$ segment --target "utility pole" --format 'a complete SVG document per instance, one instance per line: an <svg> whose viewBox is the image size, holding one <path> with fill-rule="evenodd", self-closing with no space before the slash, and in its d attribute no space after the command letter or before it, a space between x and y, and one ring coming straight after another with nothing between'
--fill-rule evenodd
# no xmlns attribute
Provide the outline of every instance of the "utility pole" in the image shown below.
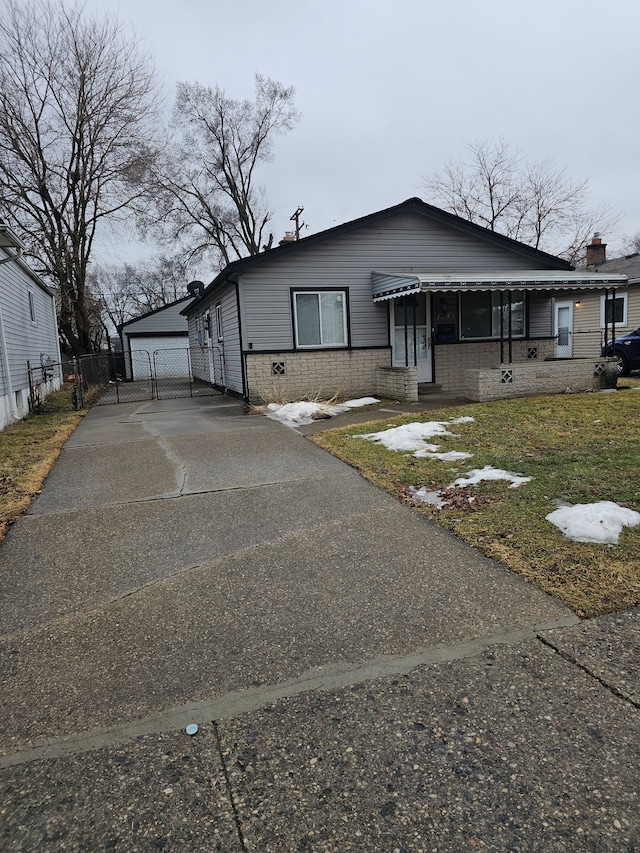
<svg viewBox="0 0 640 853"><path fill-rule="evenodd" d="M300 236L300 232L301 228L305 226L304 222L300 223L300 216L305 208L302 207L298 207L294 214L290 217L290 221L295 221L295 236L296 242Z"/></svg>

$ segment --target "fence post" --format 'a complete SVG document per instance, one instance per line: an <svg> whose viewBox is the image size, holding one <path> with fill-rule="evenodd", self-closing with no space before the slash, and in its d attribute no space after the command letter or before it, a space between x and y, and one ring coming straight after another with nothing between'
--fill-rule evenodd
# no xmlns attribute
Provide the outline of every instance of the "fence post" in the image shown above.
<svg viewBox="0 0 640 853"><path fill-rule="evenodd" d="M29 360L27 360L27 367L29 390L29 409L32 415L35 413L35 395L31 365Z"/></svg>
<svg viewBox="0 0 640 853"><path fill-rule="evenodd" d="M74 356L72 359L73 391L73 399L74 409L78 412L82 407L83 403L82 386L82 378L80 374L80 361Z"/></svg>

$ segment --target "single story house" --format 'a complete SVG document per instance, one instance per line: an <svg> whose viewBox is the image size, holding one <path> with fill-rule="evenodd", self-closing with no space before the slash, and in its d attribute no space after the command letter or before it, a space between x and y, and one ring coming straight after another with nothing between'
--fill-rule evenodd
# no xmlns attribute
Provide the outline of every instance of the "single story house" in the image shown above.
<svg viewBox="0 0 640 853"><path fill-rule="evenodd" d="M151 376L184 378L189 376L189 345L187 321L182 311L193 297L186 296L164 306L147 312L120 325L117 329L122 341L126 379L132 380L146 380Z"/></svg>
<svg viewBox="0 0 640 853"><path fill-rule="evenodd" d="M21 258L23 246L16 234L7 225L0 223L0 429L26 416L30 409L30 395L40 398L62 386L62 371L54 294ZM29 380L29 366L31 370L31 386Z"/></svg>
<svg viewBox="0 0 640 853"><path fill-rule="evenodd" d="M610 371L603 359L560 368L550 360L565 356L554 327L555 293L599 291L613 298L616 289L626 284L626 276L574 271L567 262L490 231L414 198L395 206L230 264L183 310L188 322L193 376L253 403L337 395L348 397L370 394L411 401L434 385L478 399L592 386L595 375Z"/></svg>
<svg viewBox="0 0 640 853"><path fill-rule="evenodd" d="M610 259L606 257L606 245L596 233L587 248L586 269L602 274L621 274L627 277L627 286L616 291L614 300L607 300L602 292L587 292L573 295L573 299L568 293L565 301L568 305L567 316L571 355L586 357L600 352L607 335L607 344L613 338L630 332L640 327L640 253Z"/></svg>

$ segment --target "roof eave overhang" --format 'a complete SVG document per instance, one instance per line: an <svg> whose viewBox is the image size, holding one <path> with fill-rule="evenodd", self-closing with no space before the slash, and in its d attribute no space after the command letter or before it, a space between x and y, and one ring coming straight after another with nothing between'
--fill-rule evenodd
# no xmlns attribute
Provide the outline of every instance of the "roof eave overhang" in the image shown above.
<svg viewBox="0 0 640 853"><path fill-rule="evenodd" d="M4 249L9 248L24 250L24 245L17 235L8 225L0 224L0 248Z"/></svg>

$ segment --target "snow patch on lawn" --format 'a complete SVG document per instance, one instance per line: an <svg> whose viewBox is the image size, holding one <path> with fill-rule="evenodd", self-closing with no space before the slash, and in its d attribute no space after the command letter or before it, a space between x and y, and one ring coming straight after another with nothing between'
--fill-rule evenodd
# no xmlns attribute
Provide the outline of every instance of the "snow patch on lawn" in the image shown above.
<svg viewBox="0 0 640 853"><path fill-rule="evenodd" d="M381 444L390 451L405 452L413 453L415 457L437 458L443 461L454 461L466 458L471 458L472 454L455 451L451 451L447 453L438 453L439 445L425 442L428 439L437 436L450 436L455 435L447 428L452 424L475 422L473 417L461 417L445 422L437 422L411 423L374 433L364 434L355 437Z"/></svg>
<svg viewBox="0 0 640 853"><path fill-rule="evenodd" d="M410 487L413 499L418 502L434 506L439 509L443 508L445 504L442 493L438 491L429 491L426 487L422 487L419 489L415 489L414 487Z"/></svg>
<svg viewBox="0 0 640 853"><path fill-rule="evenodd" d="M591 542L601 544L617 544L621 532L624 526L634 527L640 524L640 513L634 511L610 501L602 501L595 503L561 507L547 515L545 519L559 528L565 537L580 542Z"/></svg>
<svg viewBox="0 0 640 853"><path fill-rule="evenodd" d="M305 401L282 404L270 403L266 408L265 415L270 418L279 421L288 426L293 427L309 424L315 420L332 417L355 408L374 404L380 402L377 398L371 397L358 398L339 404L333 404L317 402L309 402Z"/></svg>
<svg viewBox="0 0 640 853"><path fill-rule="evenodd" d="M480 469L474 469L453 482L450 487L463 487L477 484L482 481L488 481L505 480L510 482L509 488L516 488L531 481L532 477L523 477L522 475L509 472L487 465Z"/></svg>

